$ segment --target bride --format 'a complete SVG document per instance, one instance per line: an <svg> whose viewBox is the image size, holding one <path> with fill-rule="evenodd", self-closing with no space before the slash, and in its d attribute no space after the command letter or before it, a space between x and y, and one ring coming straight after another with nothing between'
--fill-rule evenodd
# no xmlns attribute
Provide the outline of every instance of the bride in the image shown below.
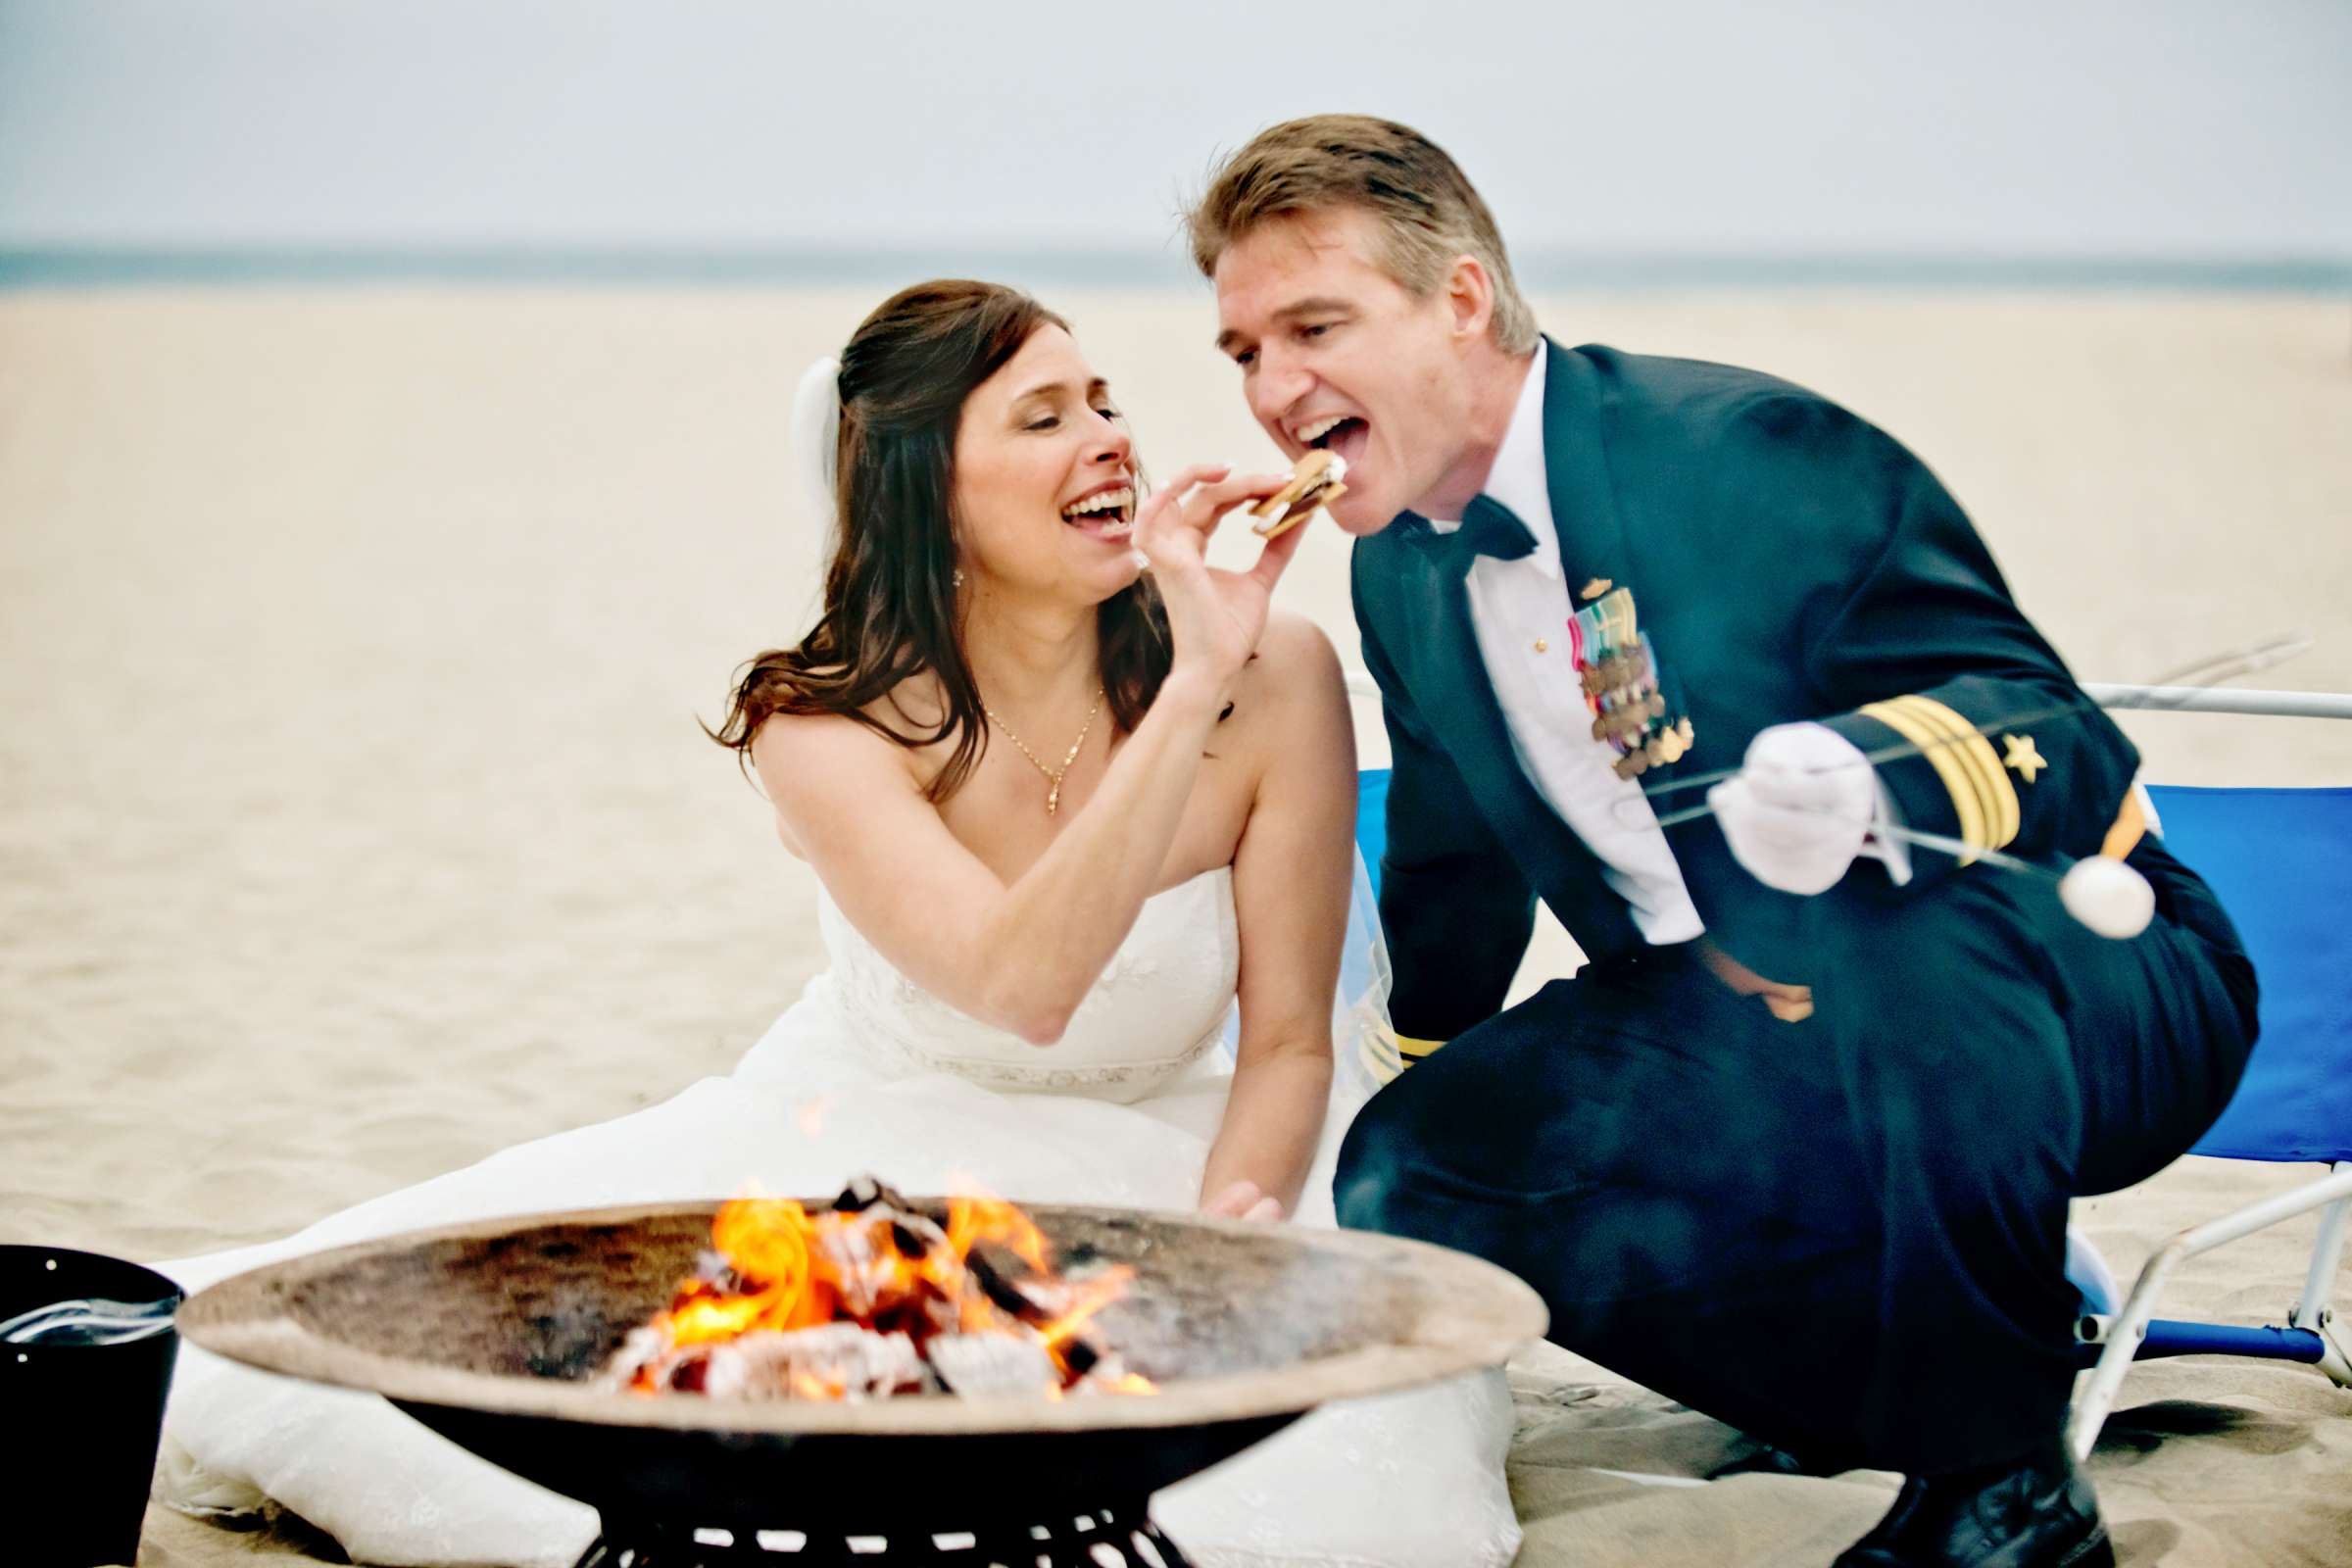
<svg viewBox="0 0 2352 1568"><path fill-rule="evenodd" d="M980 1185L1017 1200L1106 1203L1331 1224L1330 1167L1349 1116L1394 1059L1377 990L1341 982L1350 905L1354 762L1341 668L1319 630L1267 605L1303 528L1270 541L1247 573L1207 567L1205 542L1229 511L1281 485L1282 477L1188 467L1147 500L1126 427L1060 318L1004 286L943 280L908 288L879 307L803 387L804 463L828 476L837 532L817 625L799 645L753 661L715 736L756 766L785 848L814 868L830 966L737 1065L646 1111L539 1141L334 1216L281 1243L163 1266L191 1289L280 1256L426 1225L519 1211L766 1192L823 1193L867 1170L907 1192ZM595 1536L594 1513L467 1456L374 1396L273 1379L188 1348L173 1393L161 1489L179 1507L229 1513L272 1499L331 1533L359 1562L570 1567ZM1203 1568L1487 1568L1509 1561L1520 1539L1500 1471L1511 1412L1497 1373L1330 1408L1156 1499L1156 1517ZM1237 1049L1217 1049L1238 1001Z"/></svg>

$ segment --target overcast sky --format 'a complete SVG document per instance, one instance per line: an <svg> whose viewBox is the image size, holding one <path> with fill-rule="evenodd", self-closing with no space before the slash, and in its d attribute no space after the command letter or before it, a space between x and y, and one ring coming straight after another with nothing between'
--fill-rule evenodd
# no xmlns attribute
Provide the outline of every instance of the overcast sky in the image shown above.
<svg viewBox="0 0 2352 1568"><path fill-rule="evenodd" d="M1358 109L1415 122L1465 163L1522 252L2352 257L2352 0L1679 0L1260 3L805 6L768 0L0 0L0 245L879 247L953 244L1023 249L1161 247L1213 152L1297 112Z"/></svg>

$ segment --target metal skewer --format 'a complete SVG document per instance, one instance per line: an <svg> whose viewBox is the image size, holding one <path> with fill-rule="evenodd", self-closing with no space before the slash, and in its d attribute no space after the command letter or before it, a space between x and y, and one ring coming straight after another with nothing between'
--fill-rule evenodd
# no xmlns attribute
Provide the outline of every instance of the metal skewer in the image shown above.
<svg viewBox="0 0 2352 1568"><path fill-rule="evenodd" d="M2280 664L2310 650L2314 639L2303 633L2287 633L2233 651L2206 656L2150 683L2150 690L2122 694L2103 706L2091 695L2003 717L1929 745L1907 741L1864 753L1862 760L1871 765L1907 759L1984 736L2105 706L2113 709L2162 710L2190 706L2197 694L2211 686ZM1664 781L1643 790L1645 800L1710 786L1738 776L1742 767L1735 766ZM1658 815L1657 826L1665 828L1712 814L1713 807L1703 804ZM1978 858L1999 863L1992 853L1979 852Z"/></svg>
<svg viewBox="0 0 2352 1568"><path fill-rule="evenodd" d="M1867 831L1887 839L1934 849L1963 862L1980 861L2054 884L2061 903L2076 921L2107 939L2130 940L2144 931L2155 911L2155 897L2144 875L2125 863L2120 850L2077 861L2063 872L1998 850L1895 823L1874 820ZM1907 742L1861 754L1865 765L1924 755L1938 747L1969 744L1996 731L2017 730L2040 720L2102 706L2113 708L2160 710L2186 706L2214 684L2279 663L2309 649L2310 637L2291 633L2235 652L2207 657L2144 688L2084 689L2078 699L1985 724L1926 744ZM1742 770L1734 767L1696 778L1672 780L1644 792L1643 799L1729 779ZM1712 801L1656 817L1661 828L1716 813Z"/></svg>
<svg viewBox="0 0 2352 1568"><path fill-rule="evenodd" d="M1966 841L1948 836L1889 823L1872 823L1869 830L1873 836L1890 838L1942 852L1959 858L1971 858L2008 870L2035 875L2053 882L2062 880L2061 872L1998 850L1971 846Z"/></svg>

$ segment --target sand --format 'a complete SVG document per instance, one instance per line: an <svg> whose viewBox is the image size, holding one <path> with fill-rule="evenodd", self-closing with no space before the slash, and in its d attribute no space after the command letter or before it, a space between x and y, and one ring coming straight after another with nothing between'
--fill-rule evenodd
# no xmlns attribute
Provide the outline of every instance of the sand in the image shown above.
<svg viewBox="0 0 2352 1568"><path fill-rule="evenodd" d="M807 872L777 850L759 802L694 721L714 716L731 667L803 625L818 553L787 457L783 413L801 367L839 341L879 291L357 290L0 294L0 1237L162 1258L265 1238L522 1139L646 1105L731 1062L820 963ZM1540 302L1556 336L1756 364L1839 397L1920 449L1974 514L2025 604L2086 678L2133 680L2278 629L2320 633L2320 648L2265 684L2352 691L2352 325L2341 299L1785 293L1588 297ZM1727 1453L1727 1431L1560 1354L1525 1359L1515 1474L1533 1564L1821 1563L1878 1513L1889 1477L1656 1485L1607 1471L1690 1478ZM2352 1399L2308 1370L2199 1360L2135 1371L2095 1470L2128 1561L2191 1565L2352 1562ZM1197 294L1055 293L1159 466L1263 454ZM2352 723L2132 716L2157 780L2340 784L2352 778ZM2127 1276L2167 1233L2315 1173L2188 1161L2138 1189L2082 1205L2082 1219ZM2298 1290L2309 1220L2183 1272L2179 1309L2275 1320ZM145 1559L194 1565L305 1547L298 1531L242 1535L158 1516ZM1283 591L1354 657L1339 539L1311 540ZM1524 986L1566 961L1556 931L1532 953ZM1363 706L1366 761L1380 760L1376 712Z"/></svg>

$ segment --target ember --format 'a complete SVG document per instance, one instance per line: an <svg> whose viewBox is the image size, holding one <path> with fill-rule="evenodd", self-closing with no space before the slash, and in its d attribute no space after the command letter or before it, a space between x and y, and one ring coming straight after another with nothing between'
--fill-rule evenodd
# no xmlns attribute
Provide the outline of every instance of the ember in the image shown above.
<svg viewBox="0 0 2352 1568"><path fill-rule="evenodd" d="M945 1227L881 1183L861 1178L814 1215L795 1200L748 1198L723 1204L712 1225L712 1248L664 1311L627 1336L604 1373L607 1386L649 1395L677 1392L743 1399L860 1400L914 1394L1074 1393L1151 1394L1155 1389L1086 1332L1089 1321L1123 1292L1134 1271L1124 1265L1061 1274L1045 1237L1019 1207L991 1198L951 1198Z"/></svg>

